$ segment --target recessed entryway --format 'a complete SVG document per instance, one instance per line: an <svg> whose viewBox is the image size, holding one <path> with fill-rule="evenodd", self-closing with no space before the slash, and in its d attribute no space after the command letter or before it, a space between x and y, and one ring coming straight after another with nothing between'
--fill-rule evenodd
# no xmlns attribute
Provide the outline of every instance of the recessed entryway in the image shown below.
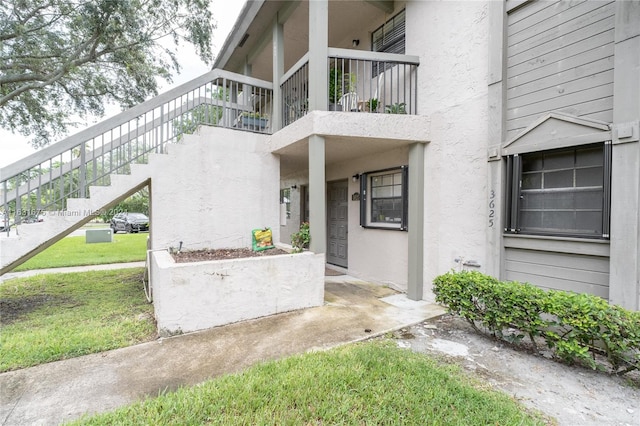
<svg viewBox="0 0 640 426"><path fill-rule="evenodd" d="M327 183L327 263L332 264L346 268L348 267L348 180L343 180Z"/></svg>

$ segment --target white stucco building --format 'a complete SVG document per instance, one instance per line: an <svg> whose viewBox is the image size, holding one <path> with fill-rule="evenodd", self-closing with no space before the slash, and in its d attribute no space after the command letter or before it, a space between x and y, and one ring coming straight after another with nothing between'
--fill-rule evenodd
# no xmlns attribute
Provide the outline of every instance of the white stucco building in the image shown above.
<svg viewBox="0 0 640 426"><path fill-rule="evenodd" d="M431 279L452 269L474 269L508 280L527 281L542 287L593 293L632 310L640 310L640 142L640 3L636 1L450 1L334 0L266 1L248 1L216 60L212 74L167 95L148 108L167 102L170 118L160 121L161 128L181 116L175 105L212 105L225 111L206 123L235 129L201 129L202 144L209 141L212 152L166 162L162 169L145 173L131 188L150 182L152 190L152 249L157 250L182 242L192 248L247 245L242 236L248 223L273 227L276 238L286 243L303 221L311 222L311 252L326 253L326 262L344 269L348 274L405 290L411 299L431 299ZM191 92L215 75L215 88L228 87L226 95L211 98L211 88L176 102L179 90ZM211 217L204 227L190 227L177 220L194 212L186 200L196 198L199 217ZM264 121L240 133L238 118L248 111ZM221 151L215 151L219 139L226 139ZM241 151L232 152L235 138ZM10 179L14 169L2 171Z"/></svg>
<svg viewBox="0 0 640 426"><path fill-rule="evenodd" d="M280 232L283 242L304 220L311 220L312 249L327 252L327 262L345 268L350 274L407 289L410 297L429 297L430 279L453 268L476 269L506 279L528 281L543 287L593 293L632 309L639 309L639 186L640 155L638 137L640 74L640 9L637 2L597 1L576 4L562 1L452 2L424 1L313 1L305 2L249 2L217 60L216 67L274 82L275 126L270 142L281 163L281 187L291 204L291 216ZM326 112L327 92L336 69L342 77L342 112ZM396 103L405 103L407 115L388 114ZM377 114L368 114L367 101L378 98ZM299 92L307 93L309 103L300 108Z"/></svg>

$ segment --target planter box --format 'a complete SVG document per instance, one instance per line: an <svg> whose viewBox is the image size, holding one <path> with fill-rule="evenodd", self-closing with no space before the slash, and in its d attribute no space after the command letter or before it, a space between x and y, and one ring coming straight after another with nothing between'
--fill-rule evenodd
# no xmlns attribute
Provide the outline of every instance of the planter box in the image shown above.
<svg viewBox="0 0 640 426"><path fill-rule="evenodd" d="M241 128L257 130L262 130L266 128L268 123L268 119L264 118L253 117L249 117L239 116L239 124Z"/></svg>
<svg viewBox="0 0 640 426"><path fill-rule="evenodd" d="M151 277L155 314L160 335L166 336L199 330L298 309L323 305L324 297L324 273L325 259L324 254L304 253L187 263L176 263L167 251L151 252Z"/></svg>

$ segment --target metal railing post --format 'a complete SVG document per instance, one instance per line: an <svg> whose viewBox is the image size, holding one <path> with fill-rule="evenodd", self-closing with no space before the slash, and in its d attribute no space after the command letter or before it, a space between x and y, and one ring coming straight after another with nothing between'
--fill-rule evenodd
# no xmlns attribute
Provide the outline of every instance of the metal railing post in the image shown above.
<svg viewBox="0 0 640 426"><path fill-rule="evenodd" d="M80 163L81 163L79 171L79 198L87 198L86 187L86 148L84 143L80 145Z"/></svg>

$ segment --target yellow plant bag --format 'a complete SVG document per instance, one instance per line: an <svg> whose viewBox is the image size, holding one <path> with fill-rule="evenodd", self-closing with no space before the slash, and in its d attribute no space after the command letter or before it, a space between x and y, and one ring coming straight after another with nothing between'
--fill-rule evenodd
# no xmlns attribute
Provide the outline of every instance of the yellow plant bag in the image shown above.
<svg viewBox="0 0 640 426"><path fill-rule="evenodd" d="M274 248L272 236L272 230L269 228L265 228L263 229L256 229L252 230L252 247L254 251L260 251L269 249Z"/></svg>

